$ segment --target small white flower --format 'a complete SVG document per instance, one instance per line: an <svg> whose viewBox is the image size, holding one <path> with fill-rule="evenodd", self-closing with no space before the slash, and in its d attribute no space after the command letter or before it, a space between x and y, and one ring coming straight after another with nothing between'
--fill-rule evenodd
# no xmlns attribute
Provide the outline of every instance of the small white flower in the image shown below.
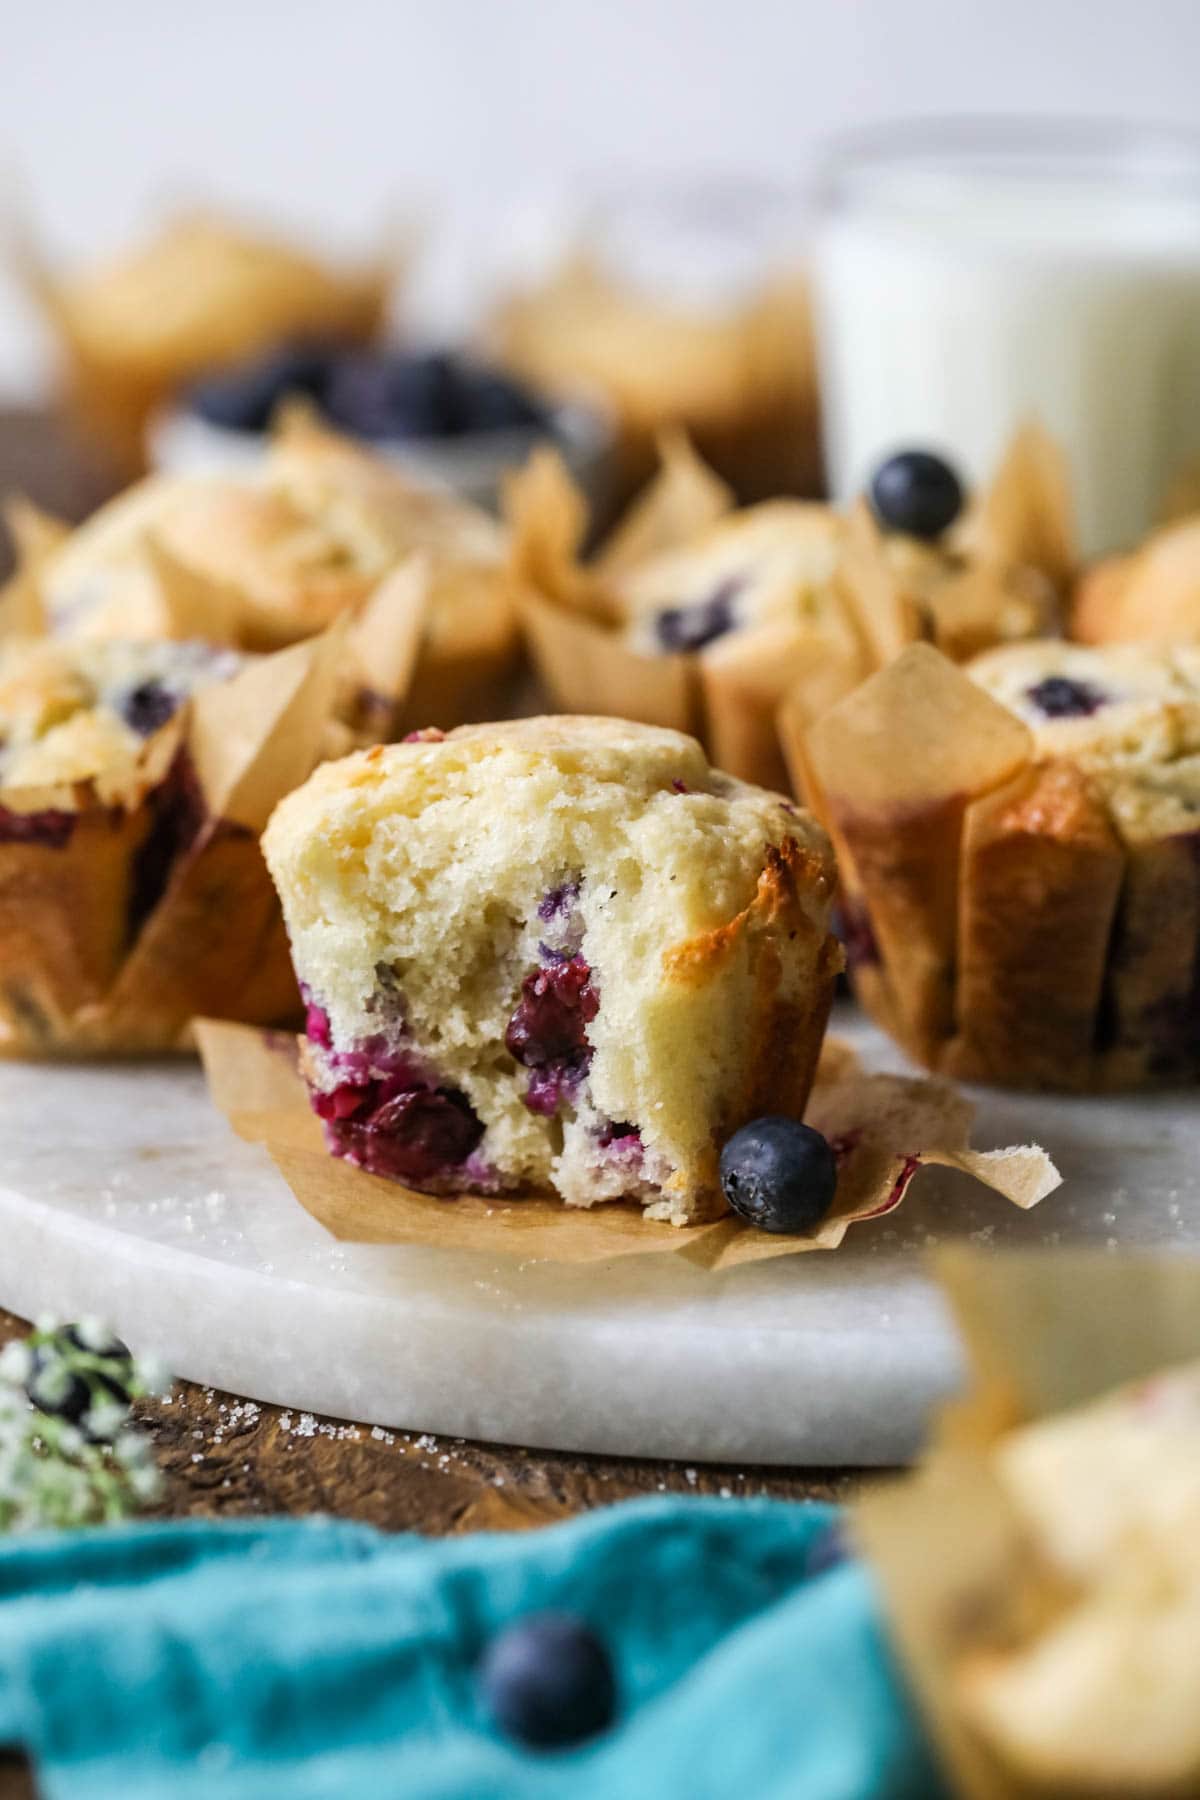
<svg viewBox="0 0 1200 1800"><path fill-rule="evenodd" d="M63 1424L57 1434L57 1447L68 1456L76 1456L82 1452L85 1447L85 1439L82 1432L72 1424Z"/></svg>
<svg viewBox="0 0 1200 1800"><path fill-rule="evenodd" d="M148 1394L164 1396L169 1393L173 1385L173 1378L165 1362L157 1354L140 1355L135 1359L134 1368L135 1378L139 1386Z"/></svg>
<svg viewBox="0 0 1200 1800"><path fill-rule="evenodd" d="M82 1423L85 1430L92 1438L107 1441L113 1438L123 1425L128 1415L128 1407L110 1399L101 1399L96 1402L83 1417Z"/></svg>
<svg viewBox="0 0 1200 1800"><path fill-rule="evenodd" d="M78 1321L75 1327L75 1334L82 1346L93 1353L101 1352L112 1340L114 1334L105 1323L94 1315L88 1315Z"/></svg>
<svg viewBox="0 0 1200 1800"><path fill-rule="evenodd" d="M128 1477L129 1486L136 1498L143 1503L152 1503L161 1497L163 1490L163 1479L158 1467L151 1462L146 1465L132 1469Z"/></svg>
<svg viewBox="0 0 1200 1800"><path fill-rule="evenodd" d="M0 1379L22 1386L32 1372L33 1356L28 1344L21 1340L14 1340L6 1345L0 1356Z"/></svg>
<svg viewBox="0 0 1200 1800"><path fill-rule="evenodd" d="M149 1440L143 1435L135 1431L122 1430L114 1441L113 1450L116 1460L126 1469L133 1469L145 1466L152 1461L152 1450Z"/></svg>

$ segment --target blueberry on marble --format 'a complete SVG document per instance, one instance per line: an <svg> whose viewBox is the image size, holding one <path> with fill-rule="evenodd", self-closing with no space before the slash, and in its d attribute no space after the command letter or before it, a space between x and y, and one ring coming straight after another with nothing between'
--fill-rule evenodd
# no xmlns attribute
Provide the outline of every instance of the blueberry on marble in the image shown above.
<svg viewBox="0 0 1200 1800"><path fill-rule="evenodd" d="M188 396L190 409L209 424L229 430L256 432L266 431L278 404L289 395L298 394L322 403L334 352L320 345L300 345L281 348L227 373L213 376L195 385Z"/></svg>
<svg viewBox="0 0 1200 1800"><path fill-rule="evenodd" d="M1091 716L1107 703L1108 696L1090 683L1065 676L1049 676L1026 691L1026 697L1045 717L1054 719Z"/></svg>
<svg viewBox="0 0 1200 1800"><path fill-rule="evenodd" d="M766 1116L741 1127L726 1143L720 1156L720 1181L729 1206L758 1228L778 1235L808 1232L826 1216L833 1202L837 1178L836 1158L827 1140L815 1129L785 1116Z"/></svg>
<svg viewBox="0 0 1200 1800"><path fill-rule="evenodd" d="M724 582L706 599L697 603L667 608L659 612L655 622L656 634L662 648L669 652L695 652L729 632L735 625L733 602L741 585L739 580L731 579Z"/></svg>
<svg viewBox="0 0 1200 1800"><path fill-rule="evenodd" d="M611 1658L602 1640L584 1621L567 1614L547 1612L523 1618L496 1636L485 1650L478 1675L484 1705L503 1734L530 1748L551 1749L573 1745L604 1731L615 1717L617 1694Z"/></svg>
<svg viewBox="0 0 1200 1800"><path fill-rule="evenodd" d="M869 491L870 501L878 522L885 528L928 540L936 538L952 524L961 511L964 499L963 488L954 470L941 458L928 451L910 450L895 454L879 465L872 478Z"/></svg>

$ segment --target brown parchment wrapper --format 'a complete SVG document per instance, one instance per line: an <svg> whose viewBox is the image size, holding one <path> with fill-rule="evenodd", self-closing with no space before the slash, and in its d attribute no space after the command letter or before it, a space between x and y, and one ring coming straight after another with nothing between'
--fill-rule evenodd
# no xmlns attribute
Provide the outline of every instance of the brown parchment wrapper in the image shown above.
<svg viewBox="0 0 1200 1800"><path fill-rule="evenodd" d="M65 841L0 841L0 1054L34 1056L158 1053L190 1047L190 1020L199 1011L262 1023L294 1019L298 1000L278 904L257 841L275 802L306 778L325 751L345 652L343 626L321 638L249 664L232 679L201 691L149 742L131 773L57 788L0 790L0 808L61 823Z"/></svg>
<svg viewBox="0 0 1200 1800"><path fill-rule="evenodd" d="M434 1198L364 1172L326 1152L319 1123L312 1114L298 1067L298 1042L290 1036L199 1019L194 1025L213 1100L241 1137L265 1144L301 1205L338 1239L355 1242L425 1244L567 1263L583 1263L636 1254L672 1253L711 1269L839 1246L851 1224L884 1216L900 1205L914 1176L928 1163L962 1170L1022 1208L1032 1207L1060 1184L1051 1160L1035 1146L981 1152L968 1146L974 1106L947 1083L864 1072L850 1047L831 1039L826 1044L805 1116L839 1151L839 1181L832 1212L809 1236L776 1236L758 1231L731 1214L711 1224L682 1227L646 1220L638 1206L611 1202L589 1209L569 1208L544 1195Z"/></svg>
<svg viewBox="0 0 1200 1800"><path fill-rule="evenodd" d="M938 1253L936 1264L966 1345L972 1381L966 1398L954 1402L939 1418L932 1445L914 1476L868 1491L854 1508L853 1533L879 1579L891 1635L955 1790L969 1800L1062 1800L1071 1794L1119 1799L1139 1793L1194 1795L1196 1774L1178 1784L1142 1786L1090 1765L1088 1744L1078 1745L1079 1782L1048 1770L1045 1779L1017 1771L972 1727L963 1706L964 1675L979 1652L1023 1644L1072 1602L1061 1575L1041 1562L1025 1526L988 1455L1008 1431L1098 1399L1117 1387L1200 1357L1200 1260L1129 1252L1117 1258L1102 1251L986 1254L960 1246Z"/></svg>
<svg viewBox="0 0 1200 1800"><path fill-rule="evenodd" d="M65 276L53 268L26 221L8 224L5 246L9 268L48 323L58 342L66 403L81 431L104 451L112 465L131 478L145 467L144 430L150 415L194 379L290 341L302 339L365 343L379 335L411 246L397 233L372 263L340 270L275 238L199 210L171 219L152 242L106 268Z"/></svg>
<svg viewBox="0 0 1200 1800"><path fill-rule="evenodd" d="M784 789L795 772L778 724L781 706L805 724L819 717L911 644L928 640L959 661L997 644L1049 630L1057 612L1049 568L1074 555L1067 491L1058 447L1032 426L1017 436L991 487L975 503L970 523L945 551L885 536L861 499L846 517L837 567L825 605L794 619L773 619L715 641L701 653L656 655L637 649L623 636L624 614L612 582L645 558L688 543L729 511L728 494L679 433L661 436L659 475L597 556L583 560L588 520L584 498L553 451L540 453L507 485L506 507L513 532L510 569L530 656L555 704L564 711L618 715L687 731L700 738L714 764L751 783Z"/></svg>
<svg viewBox="0 0 1200 1800"><path fill-rule="evenodd" d="M1066 593L1075 576L1080 558L1069 465L1063 446L1035 420L1028 421L1016 431L990 483L969 508L956 533L956 547L970 558L994 565L1026 567L1040 571L1059 593Z"/></svg>
<svg viewBox="0 0 1200 1800"><path fill-rule="evenodd" d="M1085 773L1068 761L1037 761L1028 728L928 645L915 645L813 724L798 706L782 709L781 731L792 774L832 836L838 855L850 972L863 1003L918 1062L954 1078L1071 1091L1112 1089L1197 1079L1186 1020L1197 967L1200 878L1190 839L1119 831L1106 797Z"/></svg>

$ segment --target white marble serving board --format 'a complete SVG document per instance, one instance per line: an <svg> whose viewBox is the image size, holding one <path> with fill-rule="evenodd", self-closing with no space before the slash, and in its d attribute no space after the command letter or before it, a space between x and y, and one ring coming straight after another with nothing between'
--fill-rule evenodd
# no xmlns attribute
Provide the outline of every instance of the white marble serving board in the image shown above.
<svg viewBox="0 0 1200 1800"><path fill-rule="evenodd" d="M993 1246L1090 1244L1200 1252L1200 1108L1194 1093L1091 1101L980 1092L978 1147L1038 1140L1056 1157L1065 1186L1028 1216L950 1171L926 1170L898 1214L854 1229L840 1251L799 1255L711 1275L669 1255L558 1267L483 1254L338 1244L298 1206L262 1148L238 1141L208 1103L200 1070L190 1066L76 1067L0 1064L0 1304L23 1316L102 1314L135 1346L160 1352L178 1375L264 1401L386 1426L564 1449L734 1463L892 1464L917 1446L929 1405L956 1383L959 1354L944 1310L923 1269L922 1249L958 1237ZM884 1039L852 1016L836 1021L873 1066L902 1066Z"/></svg>

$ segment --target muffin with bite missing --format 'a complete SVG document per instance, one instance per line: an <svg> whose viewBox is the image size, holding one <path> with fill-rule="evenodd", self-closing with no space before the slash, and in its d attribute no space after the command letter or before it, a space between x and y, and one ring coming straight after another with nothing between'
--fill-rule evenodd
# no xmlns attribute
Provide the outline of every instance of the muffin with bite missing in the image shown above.
<svg viewBox="0 0 1200 1800"><path fill-rule="evenodd" d="M309 1003L306 1061L311 1096L331 1149L366 1169L435 1193L554 1191L571 1206L625 1198L679 1225L724 1212L718 1176L720 1146L744 1122L767 1113L801 1114L811 1082L840 955L828 929L835 871L825 834L792 803L711 770L697 744L680 733L603 719L556 717L469 728L363 753L323 768L275 811L263 847L283 903L297 973Z"/></svg>

